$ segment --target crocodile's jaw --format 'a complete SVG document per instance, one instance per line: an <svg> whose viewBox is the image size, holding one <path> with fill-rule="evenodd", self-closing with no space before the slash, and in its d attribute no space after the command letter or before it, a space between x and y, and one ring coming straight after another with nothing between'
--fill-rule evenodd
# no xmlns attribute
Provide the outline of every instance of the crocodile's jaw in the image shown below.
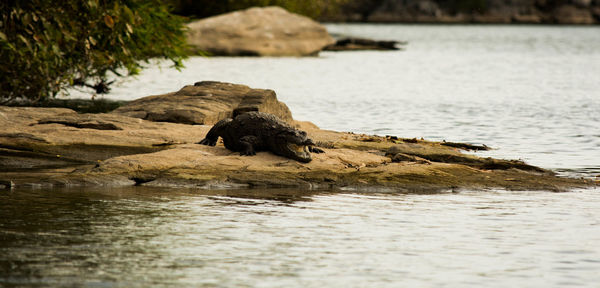
<svg viewBox="0 0 600 288"><path fill-rule="evenodd" d="M290 143L285 146L286 150L285 156L289 157L295 160L306 163L310 162L312 160L308 145Z"/></svg>

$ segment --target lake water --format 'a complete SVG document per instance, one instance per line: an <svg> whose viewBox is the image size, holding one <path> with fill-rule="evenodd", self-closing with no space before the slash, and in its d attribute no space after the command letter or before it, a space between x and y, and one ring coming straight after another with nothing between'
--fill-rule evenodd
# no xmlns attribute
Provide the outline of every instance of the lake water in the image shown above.
<svg viewBox="0 0 600 288"><path fill-rule="evenodd" d="M240 287L431 287L524 287L598 287L600 280L600 197L598 188L562 193L494 190L431 194L365 193L342 191L254 190L167 190L135 187L119 189L73 189L0 191L0 286L122 287L173 286ZM131 99L174 91L200 80L217 80L276 90L279 99L288 104L296 119L312 121L322 128L363 133L487 144L497 149L479 155L518 159L570 176L598 179L600 164L600 27L504 26L344 25L330 24L330 32L355 36L409 41L405 51L324 53L313 58L190 58L180 73L160 64L143 71L137 79L120 82L109 98Z"/></svg>

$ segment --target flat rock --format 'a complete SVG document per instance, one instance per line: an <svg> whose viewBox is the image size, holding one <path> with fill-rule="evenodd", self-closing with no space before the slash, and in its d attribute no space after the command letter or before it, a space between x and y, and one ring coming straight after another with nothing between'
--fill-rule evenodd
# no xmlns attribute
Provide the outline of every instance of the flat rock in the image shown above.
<svg viewBox="0 0 600 288"><path fill-rule="evenodd" d="M50 108L10 107L0 106L0 171L14 171L20 169L59 167L71 166L75 164L88 164L107 159L115 156L154 152L164 149L170 145L196 142L202 139L207 130L199 126L153 122L115 114L79 114L72 110L63 108Z"/></svg>
<svg viewBox="0 0 600 288"><path fill-rule="evenodd" d="M130 102L116 109L111 113L153 121L189 124L201 124L212 125L220 120L233 117L240 113L251 111L257 111L273 114L287 122L292 121L292 115L287 105L277 100L276 94L273 90L265 89L254 89L244 85L212 81L203 81L184 87L177 92L145 97Z"/></svg>
<svg viewBox="0 0 600 288"><path fill-rule="evenodd" d="M55 185L117 186L140 185L164 187L221 188L254 187L293 187L315 189L388 189L392 191L408 191L499 188L525 190L548 190L557 191L597 185L587 180L558 177L551 172L516 161L499 160L462 154L458 148L445 146L435 142L329 131L320 129L310 122L292 121L293 125L305 131L326 153L314 154L312 162L302 163L267 152L260 152L255 156L242 156L225 148L220 141L215 147L196 144L210 129L211 125L192 125L149 121L116 114L78 114L70 109L50 108L16 108L0 106L0 185L13 187Z"/></svg>
<svg viewBox="0 0 600 288"><path fill-rule="evenodd" d="M261 8L251 8L207 18L192 22L188 26L189 30L187 38L190 46L196 51L203 51L215 55L238 56L303 56L316 55L324 47L334 42L324 26L306 17L288 12L282 8L273 6Z"/></svg>

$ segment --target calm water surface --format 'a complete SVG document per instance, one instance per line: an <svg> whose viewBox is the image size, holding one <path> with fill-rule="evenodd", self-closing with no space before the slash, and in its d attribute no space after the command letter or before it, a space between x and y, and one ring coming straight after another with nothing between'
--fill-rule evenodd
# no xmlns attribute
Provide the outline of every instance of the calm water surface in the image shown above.
<svg viewBox="0 0 600 288"><path fill-rule="evenodd" d="M494 191L465 191L431 194L365 193L346 191L251 190L165 190L136 187L123 189L0 190L0 287L40 286L69 287L397 287L599 287L600 270L600 196L598 189L580 190L566 193ZM120 83L110 98L131 99L178 90L181 86L204 80L217 80L276 90L280 99L289 105L296 119L309 120L323 128L386 135L488 144L497 149L483 155L520 159L567 175L596 178L600 170L600 27L345 25L327 25L331 32L371 38L409 40L406 51L329 53L313 58L190 58L182 72L167 69L163 63L144 71L137 79Z"/></svg>
<svg viewBox="0 0 600 288"><path fill-rule="evenodd" d="M466 191L460 193L416 194L339 193L285 190L216 191L184 190L172 191L130 188L115 190L12 191L0 194L0 285L11 286L101 287L196 286L219 287L463 287L597 287L600 282L600 215L598 205L600 196L595 189L558 194L547 192Z"/></svg>

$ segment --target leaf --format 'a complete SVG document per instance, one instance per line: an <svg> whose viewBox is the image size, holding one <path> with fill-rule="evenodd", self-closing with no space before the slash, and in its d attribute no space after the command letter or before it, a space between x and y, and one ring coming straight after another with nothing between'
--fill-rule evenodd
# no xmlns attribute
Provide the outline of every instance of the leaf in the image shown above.
<svg viewBox="0 0 600 288"><path fill-rule="evenodd" d="M62 31L62 32L65 39L69 41L76 41L76 39L72 34L65 30Z"/></svg>
<svg viewBox="0 0 600 288"><path fill-rule="evenodd" d="M41 21L44 28L44 29L49 30L47 29L51 29L51 24L43 17L41 17Z"/></svg>
<svg viewBox="0 0 600 288"><path fill-rule="evenodd" d="M117 69L127 72L118 77L137 73L142 67L138 64L154 57L162 57L170 59L178 59L184 55L185 34L182 29L184 20L168 13L168 5L161 0L73 0L59 1L37 0L22 1L0 0L0 6L4 7L6 3L32 3L20 5L8 5L0 15L0 50L2 54L0 68L9 67L6 77L0 77L0 97L9 98L22 97L32 101L42 100L53 96L63 88L70 85L69 79L75 77L92 80L102 77L107 69ZM27 6L25 10L14 6Z"/></svg>
<svg viewBox="0 0 600 288"><path fill-rule="evenodd" d="M17 35L17 36L27 47L27 48L31 50L31 47L29 42L26 38L21 35Z"/></svg>
<svg viewBox="0 0 600 288"><path fill-rule="evenodd" d="M131 10L126 6L122 6L123 13L125 21L131 23L134 21L134 16Z"/></svg>
<svg viewBox="0 0 600 288"><path fill-rule="evenodd" d="M26 26L30 24L32 19L31 15L29 14L25 14L22 19L22 23Z"/></svg>
<svg viewBox="0 0 600 288"><path fill-rule="evenodd" d="M95 9L98 5L97 1L93 0L88 0L90 1L87 1L88 6L93 9L94 7Z"/></svg>
<svg viewBox="0 0 600 288"><path fill-rule="evenodd" d="M114 26L114 22L113 18L109 15L105 15L104 18L104 22L108 27L112 29Z"/></svg>

